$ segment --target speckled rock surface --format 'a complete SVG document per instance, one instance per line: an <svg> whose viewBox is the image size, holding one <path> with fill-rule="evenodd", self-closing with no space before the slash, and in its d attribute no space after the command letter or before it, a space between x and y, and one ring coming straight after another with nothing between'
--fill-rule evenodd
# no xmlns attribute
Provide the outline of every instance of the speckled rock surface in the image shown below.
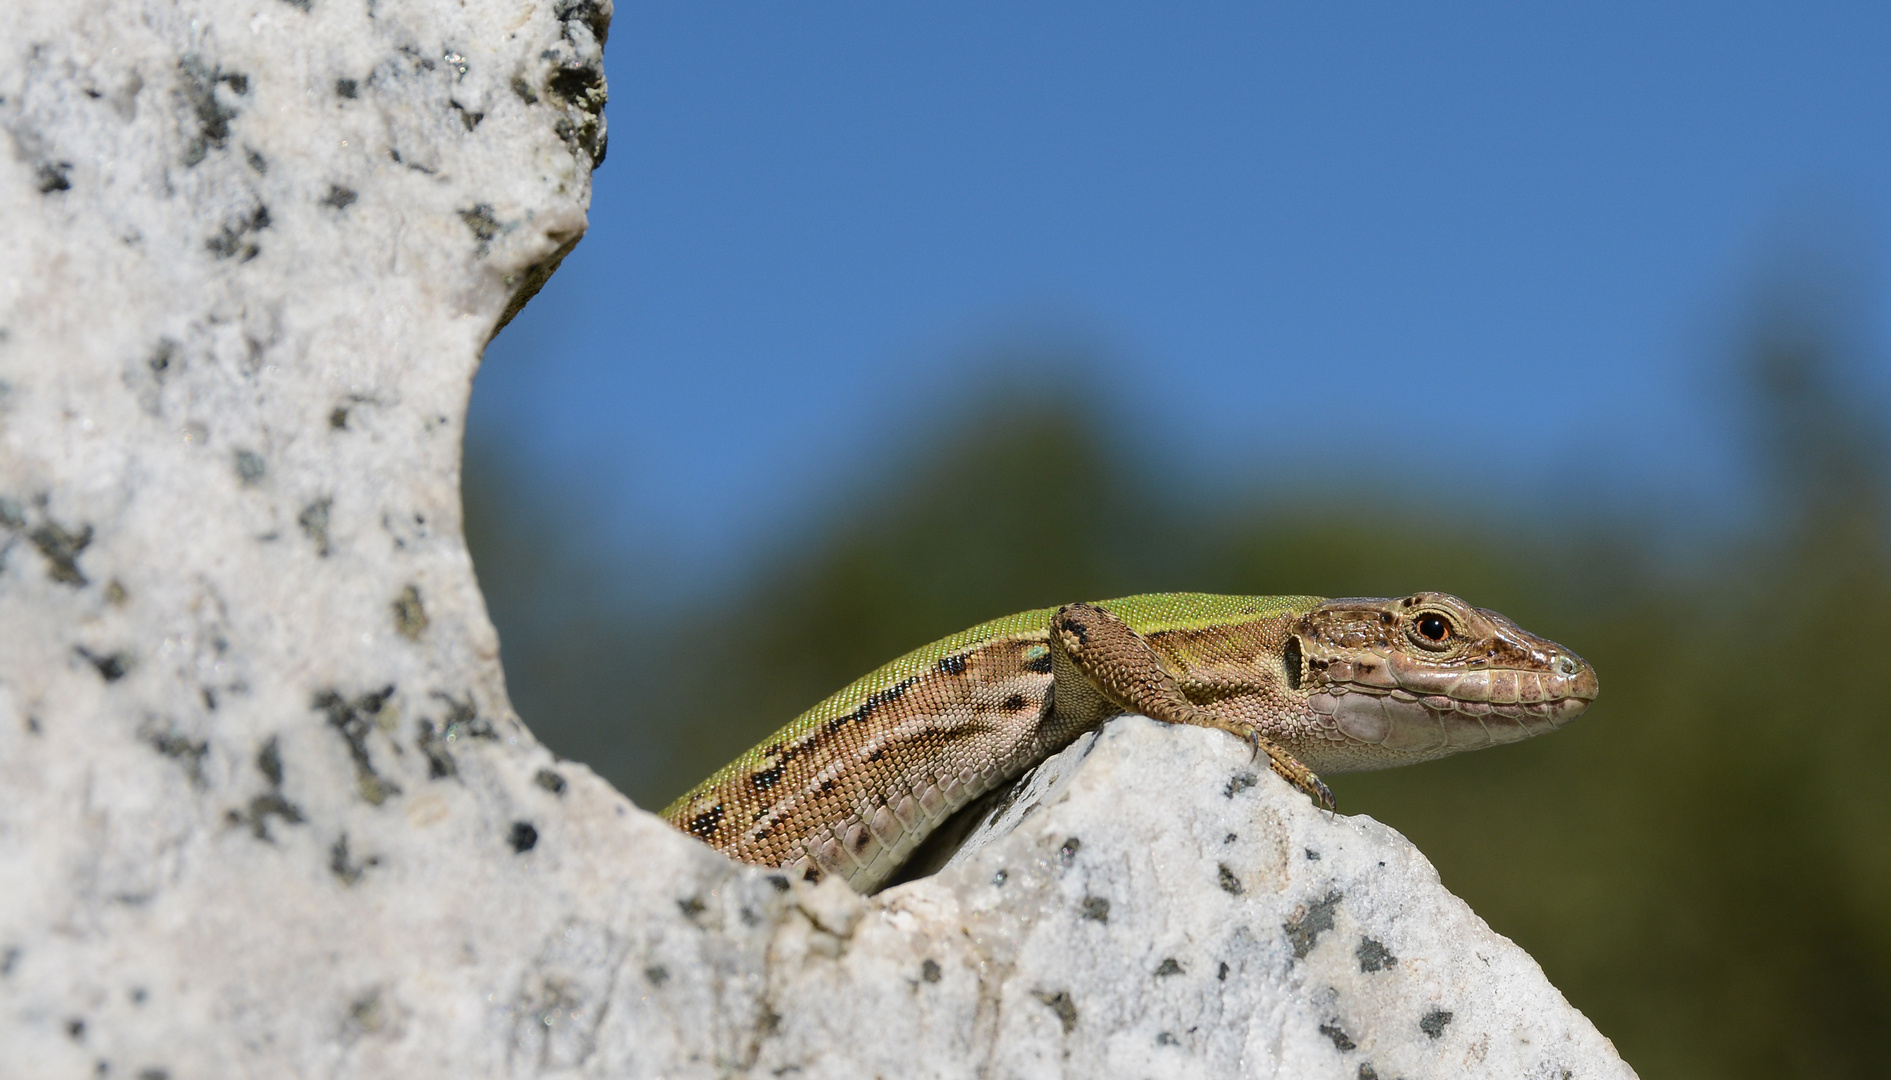
<svg viewBox="0 0 1891 1080"><path fill-rule="evenodd" d="M591 167L603 151L600 45L609 4L575 0L402 5L381 0L25 0L0 10L0 529L0 1076L977 1076L1622 1076L1629 1072L1524 956L1443 891L1420 855L1371 821L1322 818L1220 734L1114 723L1008 833L941 874L868 899L732 864L637 809L579 765L554 761L512 713L460 529L458 454L468 392L483 342L581 235Z"/></svg>
<svg viewBox="0 0 1891 1080"><path fill-rule="evenodd" d="M1550 985L1536 962L1443 888L1429 861L1400 835L1366 816L1328 816L1251 758L1249 748L1220 733L1125 716L1038 767L938 875L880 894L894 922L907 910L925 913L911 923L966 969L954 977L981 984L993 1075L1049 1076L1484 1077L1632 1077L1610 1043Z"/></svg>

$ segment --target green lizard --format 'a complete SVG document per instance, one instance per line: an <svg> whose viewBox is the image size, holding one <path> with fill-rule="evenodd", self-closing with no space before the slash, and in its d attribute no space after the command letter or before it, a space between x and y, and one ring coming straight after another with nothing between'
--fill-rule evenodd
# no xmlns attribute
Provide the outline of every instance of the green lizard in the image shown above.
<svg viewBox="0 0 1891 1080"><path fill-rule="evenodd" d="M1040 609L993 620L925 646L881 667L815 706L667 807L663 817L734 859L793 870L810 880L836 874L864 893L885 882L929 832L973 799L1016 777L1109 716L1127 713L1224 730L1252 744L1275 771L1330 810L1334 799L1316 774L1383 768L1518 740L1562 726L1577 717L1598 694L1597 674L1575 653L1446 593L1420 593L1397 599L1335 599L1172 593Z"/></svg>

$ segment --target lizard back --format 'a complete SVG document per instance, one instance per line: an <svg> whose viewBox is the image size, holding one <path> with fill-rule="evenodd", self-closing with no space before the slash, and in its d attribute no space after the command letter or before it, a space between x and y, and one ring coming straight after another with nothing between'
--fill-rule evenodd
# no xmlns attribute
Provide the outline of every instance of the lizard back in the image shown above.
<svg viewBox="0 0 1891 1080"><path fill-rule="evenodd" d="M1064 746L1094 720L1059 722L1052 707L1053 676L1048 624L1056 608L1041 608L995 619L914 650L864 676L808 710L665 808L662 817L741 862L790 867L810 880L838 872L857 888L870 889L891 875L926 835L957 810ZM1140 632L1179 648L1195 633L1249 621L1279 621L1320 601L1313 597L1248 597L1193 593L1133 595L1097 604ZM1189 665L1183 651L1164 650L1174 662Z"/></svg>

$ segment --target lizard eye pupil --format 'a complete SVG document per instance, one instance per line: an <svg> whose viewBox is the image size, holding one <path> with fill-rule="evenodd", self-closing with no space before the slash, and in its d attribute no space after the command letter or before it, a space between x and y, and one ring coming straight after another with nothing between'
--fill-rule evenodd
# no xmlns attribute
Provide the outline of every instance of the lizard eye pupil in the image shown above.
<svg viewBox="0 0 1891 1080"><path fill-rule="evenodd" d="M1434 642L1443 642L1450 634L1450 624L1441 616L1430 612L1421 616L1416 623L1416 627L1420 635Z"/></svg>

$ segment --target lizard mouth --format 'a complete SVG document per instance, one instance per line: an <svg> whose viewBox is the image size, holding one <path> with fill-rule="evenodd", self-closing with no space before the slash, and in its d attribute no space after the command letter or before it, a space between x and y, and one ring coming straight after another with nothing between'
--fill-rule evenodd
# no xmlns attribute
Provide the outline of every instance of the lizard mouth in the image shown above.
<svg viewBox="0 0 1891 1080"><path fill-rule="evenodd" d="M1398 672L1396 663L1388 673L1403 684L1402 674L1420 676L1409 681L1420 685L1385 687L1336 680L1310 694L1308 705L1322 723L1349 740L1415 755L1432 756L1517 741L1564 726L1582 714L1597 695L1597 681L1592 667L1565 653L1546 671L1489 668L1457 672L1441 680L1438 672Z"/></svg>

